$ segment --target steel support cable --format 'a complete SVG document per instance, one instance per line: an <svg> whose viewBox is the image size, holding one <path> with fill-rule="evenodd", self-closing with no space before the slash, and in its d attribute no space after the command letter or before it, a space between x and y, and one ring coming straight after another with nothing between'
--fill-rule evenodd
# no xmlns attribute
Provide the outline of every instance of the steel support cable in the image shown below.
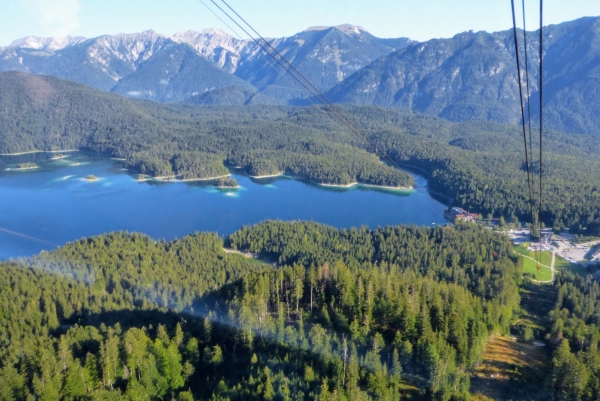
<svg viewBox="0 0 600 401"><path fill-rule="evenodd" d="M315 85L299 71L268 41L258 32L240 15L224 0L220 0L242 21L263 41L287 64L310 86L334 109L345 119L347 123L353 125L355 130L359 130L350 120L350 119L343 114ZM325 104L324 102L315 95L321 102ZM215 1L211 0L213 3Z"/></svg>
<svg viewBox="0 0 600 401"><path fill-rule="evenodd" d="M543 183L542 185L543 177L543 136L543 0L540 0L540 17L539 44L539 74L540 78L539 95L540 106L539 113L540 118L539 125L539 205L538 218L540 238L540 244L541 242L541 236L543 197ZM540 247L540 253L541 251L541 245Z"/></svg>
<svg viewBox="0 0 600 401"><path fill-rule="evenodd" d="M533 152L532 139L531 118L530 95L530 88L529 84L530 80L529 77L528 54L526 22L525 0L522 0L523 25L524 39L524 50L525 64L526 84L526 88L528 123L529 143L530 161L533 165Z"/></svg>
<svg viewBox="0 0 600 401"><path fill-rule="evenodd" d="M298 81L292 81L287 75L278 70L262 53L258 52L256 53L276 72L283 78L293 87L300 90L298 87ZM225 21L212 9L202 0L199 0L202 5L206 8L218 19L235 35L241 40L244 40L240 34L234 29ZM304 99L310 102L318 110L333 121L343 129L344 127L342 122L337 118L333 117L324 110L321 106L316 104L309 96L305 96Z"/></svg>
<svg viewBox="0 0 600 401"><path fill-rule="evenodd" d="M243 40L240 34L235 30L216 13L209 6L202 1L204 0L199 0L201 4L205 7L217 18L235 35L241 40ZM259 56L276 72L283 78L287 80L290 85L299 89L287 76L276 68L264 55L259 52ZM312 105L316 106L318 105L309 98L311 97L306 96L305 99L309 101Z"/></svg>
<svg viewBox="0 0 600 401"><path fill-rule="evenodd" d="M238 22L213 0L211 0L212 3L251 38L271 57L308 91L342 122L356 134L369 144L375 147L376 153L380 153L376 146L369 140L367 135L361 131L358 127L354 126L350 119L340 110L317 88L300 72L278 51L226 2L222 0L225 5L242 21L276 53L283 60L299 75L294 74L287 68L270 52ZM401 169L397 163L382 152L381 157L385 159L398 169ZM323 99L316 95L315 91L322 95ZM303 82L297 77L300 76L306 82ZM314 91L307 87L307 84L312 87ZM324 98L329 104L325 103Z"/></svg>
<svg viewBox="0 0 600 401"><path fill-rule="evenodd" d="M330 107L322 100L316 96L312 90L294 74L278 59L259 41L255 38L243 27L234 19L221 7L212 0L210 1L241 29L258 44L263 51L264 51L272 58L285 70L295 79L312 95L318 100L346 125L355 132L355 129L347 123L337 114L335 110Z"/></svg>
<svg viewBox="0 0 600 401"><path fill-rule="evenodd" d="M531 120L531 107L530 90L529 81L530 83L529 74L527 40L526 17L525 0L522 0L523 33L524 37L524 48L525 66L527 107L528 123L529 145L529 154L531 167L533 165L533 150ZM541 231L540 216L538 212L537 223L538 221L538 233L540 237L539 241L540 245L537 253L538 257L538 263L540 266L542 261L541 254ZM532 213L532 226L536 220L533 220L533 211ZM532 171L532 185L534 180ZM532 204L533 206L533 199Z"/></svg>
<svg viewBox="0 0 600 401"><path fill-rule="evenodd" d="M522 120L523 135L526 161L527 178L529 193L529 201L531 209L532 219L532 228L535 223L534 216L534 210L532 192L532 182L530 169L529 156L527 141L524 106L522 86L521 73L521 68L519 52L516 20L515 13L514 0L511 0L512 12L513 26L516 58L517 66L520 101L520 105Z"/></svg>

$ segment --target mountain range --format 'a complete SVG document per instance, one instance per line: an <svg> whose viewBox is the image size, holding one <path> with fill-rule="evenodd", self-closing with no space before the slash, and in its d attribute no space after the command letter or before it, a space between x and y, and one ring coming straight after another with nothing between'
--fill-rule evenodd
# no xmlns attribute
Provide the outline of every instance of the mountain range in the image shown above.
<svg viewBox="0 0 600 401"><path fill-rule="evenodd" d="M134 34L107 35L89 39L79 37L49 38L28 37L14 41L8 47L0 48L0 71L19 71L42 75L49 75L80 82L98 89L132 97L162 102L181 102L191 98L190 103L198 103L200 95L216 92L204 97L214 103L229 105L232 99L243 104L251 101L259 91L261 103L274 104L304 99L306 95L280 67L273 68L268 64L273 64L254 41L237 39L217 29L208 29L200 32L188 31L168 37L150 30ZM413 42L408 39L379 39L358 26L343 25L336 27L314 27L291 37L274 39L271 43L324 92L376 59ZM230 91L244 96L232 96Z"/></svg>
<svg viewBox="0 0 600 401"><path fill-rule="evenodd" d="M291 37L268 39L272 45L334 102L402 108L438 116L452 121L485 120L509 124L521 123L513 30L490 33L468 31L449 38L417 42L407 38L389 39L377 38L361 27L346 24L334 27L312 27ZM309 104L308 93L288 75L251 40L237 39L218 29L208 29L200 32L190 31L168 36L151 31L133 34L107 35L89 39L79 37L51 38L26 37L0 49L0 71L15 70L77 81L101 90L136 98L170 103L183 102L204 105L280 104ZM600 85L600 17L587 17L544 28L544 123L546 127L566 132L600 134L600 119L597 114ZM539 114L539 32L527 32L532 120L537 122ZM523 52L523 32L520 30L520 47Z"/></svg>
<svg viewBox="0 0 600 401"><path fill-rule="evenodd" d="M512 30L491 33L483 32L465 32L448 39L437 39L412 45L380 58L328 91L327 95L335 102L406 108L423 113L432 114L452 121L487 120L511 124L520 124L519 95L516 68L514 38ZM597 95L600 90L600 18L587 17L576 20L546 27L543 32L544 70L543 80L544 88L543 108L545 126L561 131L579 133L600 133L600 122L597 111L600 106ZM531 112L533 121L539 121L539 31L527 33L529 63ZM522 30L520 33L520 51L524 54Z"/></svg>

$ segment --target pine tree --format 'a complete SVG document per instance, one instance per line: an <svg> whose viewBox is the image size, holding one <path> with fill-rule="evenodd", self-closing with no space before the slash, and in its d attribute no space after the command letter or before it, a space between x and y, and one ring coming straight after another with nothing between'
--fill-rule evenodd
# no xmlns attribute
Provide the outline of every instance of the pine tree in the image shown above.
<svg viewBox="0 0 600 401"><path fill-rule="evenodd" d="M394 349L392 357L392 375L394 379L396 382L400 382L401 378L402 368L400 361L398 350L399 349L395 348Z"/></svg>
<svg viewBox="0 0 600 401"><path fill-rule="evenodd" d="M265 378L263 394L263 398L268 401L270 401L274 399L275 395L275 393L272 381L271 374L270 370L266 366L263 371Z"/></svg>

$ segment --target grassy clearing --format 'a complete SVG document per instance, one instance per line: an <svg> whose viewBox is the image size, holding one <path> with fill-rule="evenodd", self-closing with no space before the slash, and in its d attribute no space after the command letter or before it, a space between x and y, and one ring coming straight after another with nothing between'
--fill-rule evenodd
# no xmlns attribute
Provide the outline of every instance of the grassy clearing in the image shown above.
<svg viewBox="0 0 600 401"><path fill-rule="evenodd" d="M551 350L547 347L538 347L533 344L515 341L505 337L497 337L487 343L484 353L484 359L481 365L476 369L471 378L471 388L472 400L480 401L497 400L544 400L543 388L551 360ZM551 284L529 283L520 289L521 301L521 308L518 321L514 322L513 329L518 326L525 325L532 327L538 340L544 337L548 314L552 310L556 296L556 289Z"/></svg>
<svg viewBox="0 0 600 401"><path fill-rule="evenodd" d="M226 255L228 258L235 259L242 261L243 261L252 265L264 265L269 266L271 263L271 261L265 259L249 257L241 254L234 253L230 253Z"/></svg>
<svg viewBox="0 0 600 401"><path fill-rule="evenodd" d="M575 274L586 276L588 273L587 269L582 266L578 264L574 264L561 257L557 255L555 261L555 266L554 266L557 271L570 271Z"/></svg>
<svg viewBox="0 0 600 401"><path fill-rule="evenodd" d="M520 325L525 325L531 327L534 331L535 337L539 339L544 337L547 324L548 315L554 306L556 295L556 290L551 283L529 283L520 289L521 303L520 301L521 309L519 313L519 319L513 323L513 329Z"/></svg>
<svg viewBox="0 0 600 401"><path fill-rule="evenodd" d="M527 242L515 247L515 251L523 255L528 256L538 261L540 257L540 252L533 252L528 250L527 247L531 245ZM549 251L541 251L541 263L547 266L551 266L552 257L552 253Z"/></svg>
<svg viewBox="0 0 600 401"><path fill-rule="evenodd" d="M400 391L402 395L402 400L415 400L415 401L423 399L420 393L420 389L412 383L404 380L400 382Z"/></svg>
<svg viewBox="0 0 600 401"><path fill-rule="evenodd" d="M474 399L484 400L491 399L495 400L504 399L536 399L543 387L551 357L550 351L546 348L538 347L534 345L515 341L505 337L497 337L488 343L484 352L484 361L475 371L471 380L471 393L479 397Z"/></svg>
<svg viewBox="0 0 600 401"><path fill-rule="evenodd" d="M523 258L523 269L524 273L532 273L535 277L536 280L543 281L550 281L552 278L552 273L550 268L542 266L539 272L537 270L537 263L532 260L527 258Z"/></svg>
<svg viewBox="0 0 600 401"><path fill-rule="evenodd" d="M471 401L494 401L494 399L488 397L481 393L471 394Z"/></svg>

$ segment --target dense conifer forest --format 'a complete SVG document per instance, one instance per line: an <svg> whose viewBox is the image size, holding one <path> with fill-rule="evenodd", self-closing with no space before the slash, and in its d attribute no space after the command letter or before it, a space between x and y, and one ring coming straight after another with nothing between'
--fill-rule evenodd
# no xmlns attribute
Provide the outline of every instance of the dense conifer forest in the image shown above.
<svg viewBox="0 0 600 401"><path fill-rule="evenodd" d="M518 286L521 268L507 239L475 226L436 229L409 227L339 230L312 223L269 222L239 231L226 240L226 245L239 250L256 252L277 263L273 265L223 251L223 240L212 234L196 234L171 243L157 242L139 234L115 233L70 243L60 249L28 259L4 262L0 269L0 399L113 399L119 396L134 399L396 399L415 385L426 399L469 399L469 371L481 361L483 348L491 334L507 333L519 303Z"/></svg>
<svg viewBox="0 0 600 401"><path fill-rule="evenodd" d="M168 243L137 234L113 233L78 241L34 257L0 263L0 400L42 399L105 400L109 399L320 400L396 400L403 397L416 400L470 400L470 377L483 360L484 349L491 338L518 330L515 324L521 314L519 288L527 283L522 277L522 262L506 237L472 224L441 228L397 227L340 230L314 223L270 221L242 229L223 240L213 234L199 233ZM600 300L598 282L562 272L548 288L554 306L537 334L555 348L545 383L532 388L530 383L513 382L515 399L594 400L600 390L598 309ZM525 396L520 387L530 388Z"/></svg>
<svg viewBox="0 0 600 401"><path fill-rule="evenodd" d="M203 107L184 105L165 105L136 101L96 91L78 84L51 78L4 72L0 77L0 153L71 148L85 149L127 159L126 164L142 173L157 176L177 176L182 179L215 177L227 174L227 167L241 167L250 175L265 175L283 172L323 183L346 184L353 182L391 186L412 186L411 176L381 162L390 159L401 165L417 169L428 175L430 189L444 200L490 217L524 221L531 221L524 161L522 134L518 128L483 122L452 123L433 117L396 110L368 107L346 107L343 112L366 133L366 137L357 136L319 108L294 108L271 106L234 107ZM600 225L600 161L597 157L600 145L588 136L546 132L545 137L543 223L558 228L571 228L575 233L586 234L587 227Z"/></svg>
<svg viewBox="0 0 600 401"><path fill-rule="evenodd" d="M555 400L588 400L597 399L600 392L600 354L598 348L600 340L600 288L598 281L565 273L558 277L554 284L556 297L554 307L549 316L550 325L548 335L549 340L558 346L553 358L551 375L548 379L549 386Z"/></svg>

